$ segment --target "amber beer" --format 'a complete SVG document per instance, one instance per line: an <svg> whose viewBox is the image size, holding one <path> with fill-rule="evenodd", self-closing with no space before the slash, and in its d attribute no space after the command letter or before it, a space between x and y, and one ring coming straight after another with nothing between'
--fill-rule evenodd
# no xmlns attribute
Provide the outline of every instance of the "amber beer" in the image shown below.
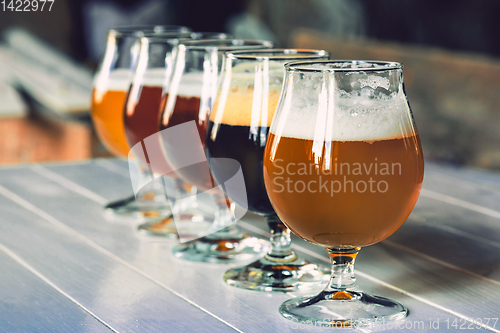
<svg viewBox="0 0 500 333"><path fill-rule="evenodd" d="M117 156L127 158L129 149L125 133L123 118L123 114L129 83L128 71L124 72L117 70L111 74L108 85L104 89L94 88L92 94L91 109L92 119L98 136L100 140L110 152Z"/></svg>
<svg viewBox="0 0 500 333"><path fill-rule="evenodd" d="M130 145L133 146L147 137L158 132L158 126L159 112L162 90L162 86L150 86L144 85L141 90L141 93L137 102L133 105L127 108L124 114L125 131L127 139Z"/></svg>
<svg viewBox="0 0 500 333"><path fill-rule="evenodd" d="M175 169L176 173L182 177L186 181L203 190L210 190L214 185L208 166L207 162L200 163L186 167L176 169L176 165L181 165L185 155L193 153L192 151L186 152L178 148L179 138L170 135L168 131L162 131L162 144L168 161ZM203 146L205 144L206 122L205 118L200 116L200 97L187 94L176 96L175 105L170 115L162 114L160 126L162 130L194 120L196 123L196 130L190 133L184 133L189 136L199 135ZM163 98L162 105L166 105L169 97L167 93ZM200 156L201 159L205 159L205 156Z"/></svg>
<svg viewBox="0 0 500 333"><path fill-rule="evenodd" d="M124 114L124 120L126 137L131 148L148 137L159 132L159 126L160 108L163 89L161 85L143 85L137 101L127 101L126 108ZM158 136L158 140L149 141L147 146L137 145L137 149L143 148L145 160L140 159L142 163L148 163L154 172L162 175L175 176L170 165L165 158L162 152L160 139ZM155 163L150 163L150 154L155 154ZM139 157L144 155L135 153Z"/></svg>
<svg viewBox="0 0 500 333"><path fill-rule="evenodd" d="M264 178L270 199L276 211L283 221L292 231L308 241L319 245L336 248L359 247L373 244L386 238L396 231L409 215L418 197L422 185L424 164L418 135L369 141L335 141L325 142L320 148L314 140L288 136L278 137L271 132L266 152L268 158L264 160Z"/></svg>

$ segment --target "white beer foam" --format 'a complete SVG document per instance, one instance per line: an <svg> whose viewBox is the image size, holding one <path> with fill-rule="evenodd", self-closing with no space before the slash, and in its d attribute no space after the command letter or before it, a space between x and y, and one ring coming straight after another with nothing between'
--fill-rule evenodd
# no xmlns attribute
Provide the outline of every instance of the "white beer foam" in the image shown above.
<svg viewBox="0 0 500 333"><path fill-rule="evenodd" d="M268 61L266 66L264 62L245 62L237 65L232 68L230 89L234 91L237 89L242 92L246 91L248 88L253 89L257 83L255 82L260 80L261 84L267 83L269 91L281 91L282 84L285 71L284 64L287 61Z"/></svg>
<svg viewBox="0 0 500 333"><path fill-rule="evenodd" d="M264 102L262 96L254 100L254 90L251 88L247 88L248 90L242 92L238 91L230 91L227 95L224 106L219 109L220 95L216 101L209 118L212 122L234 126L261 126L270 127L279 98L280 90L271 90L267 95L267 108Z"/></svg>
<svg viewBox="0 0 500 333"><path fill-rule="evenodd" d="M237 65L232 68L230 78L226 71L223 80L229 80L229 82L223 83L220 90L210 116L210 120L216 123L225 124L235 126L248 126L252 127L259 126L270 126L277 104L281 90L285 69L282 62L274 61L269 61L267 67L264 62L245 62ZM221 101L226 104L221 105Z"/></svg>
<svg viewBox="0 0 500 333"><path fill-rule="evenodd" d="M109 77L96 78L96 82L95 87L100 91L128 91L132 82L134 78L133 72L132 74L130 70L123 68L122 68L111 71ZM164 82L165 74L165 68L153 68L146 71L146 72L142 78L137 77L134 79L141 80L142 85L151 86L158 86L162 87Z"/></svg>
<svg viewBox="0 0 500 333"><path fill-rule="evenodd" d="M178 86L175 93L179 96L192 97L201 97L202 93L202 89L204 88L203 83L203 72L194 72L190 73L184 73ZM169 92L175 90L175 87L171 86L176 82L172 82ZM204 85L206 89L209 85Z"/></svg>
<svg viewBox="0 0 500 333"><path fill-rule="evenodd" d="M96 90L104 92L109 90L118 91L128 91L132 80L132 74L130 70L125 68L122 68L111 71L109 74L101 72L96 78L94 85Z"/></svg>
<svg viewBox="0 0 500 333"><path fill-rule="evenodd" d="M166 69L164 68L150 68L152 69L148 69L141 80L143 86L149 86L162 87L164 83L166 74Z"/></svg>
<svg viewBox="0 0 500 333"><path fill-rule="evenodd" d="M275 135L309 140L322 141L365 141L369 142L407 137L415 134L413 128L413 122L408 104L403 92L382 98L375 99L362 96L351 96L343 91L337 91L333 100L333 107L326 107L317 102L299 107L291 101L290 105L282 110L280 115L281 125L274 121L270 131Z"/></svg>

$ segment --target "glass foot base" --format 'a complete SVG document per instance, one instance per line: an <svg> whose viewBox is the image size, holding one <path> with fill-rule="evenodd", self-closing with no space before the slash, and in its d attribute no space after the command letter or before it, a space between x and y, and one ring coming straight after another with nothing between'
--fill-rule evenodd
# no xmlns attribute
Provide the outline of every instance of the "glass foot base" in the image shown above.
<svg viewBox="0 0 500 333"><path fill-rule="evenodd" d="M192 212L183 212L175 216L175 218L171 215L165 218L153 220L139 225L138 232L144 235L150 236L161 237L171 239L196 239L202 237L200 234L200 230L208 230L212 223L210 217L207 219L204 215L192 210Z"/></svg>
<svg viewBox="0 0 500 333"><path fill-rule="evenodd" d="M144 223L138 226L137 231L143 235L150 236L161 237L169 239L178 239L177 228L171 215L169 217L159 220Z"/></svg>
<svg viewBox="0 0 500 333"><path fill-rule="evenodd" d="M320 295L294 298L286 301L280 306L279 311L284 317L297 323L312 325L320 327L349 327L353 328L366 326L376 328L383 328L386 324L403 319L407 316L408 310L405 306L398 302L387 298L376 296L371 296L361 292L354 292L340 291L328 292L324 291L319 294Z"/></svg>
<svg viewBox="0 0 500 333"><path fill-rule="evenodd" d="M136 220L141 219L157 218L162 216L166 216L170 215L170 207L164 200L163 202L155 200L157 194L151 193L146 193L141 198L137 199L133 196L123 199L111 202L104 207L105 213L109 218L128 218Z"/></svg>
<svg viewBox="0 0 500 333"><path fill-rule="evenodd" d="M232 286L245 289L268 292L290 292L297 291L318 290L323 289L329 280L330 276L330 270L324 267L309 263L299 257L295 256L289 261L282 260L278 262L270 259L266 256L246 266L230 269L224 274L223 278L226 283Z"/></svg>
<svg viewBox="0 0 500 333"><path fill-rule="evenodd" d="M268 242L248 235L243 235L242 237L232 238L219 238L207 236L200 239L175 246L173 250L175 257L186 260L200 262L211 262L220 263L255 259L264 255L267 251L269 247Z"/></svg>

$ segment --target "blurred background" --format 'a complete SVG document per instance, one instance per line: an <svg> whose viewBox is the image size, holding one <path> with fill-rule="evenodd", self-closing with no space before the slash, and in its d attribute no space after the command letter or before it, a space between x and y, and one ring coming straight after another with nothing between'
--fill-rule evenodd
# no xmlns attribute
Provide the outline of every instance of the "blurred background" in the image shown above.
<svg viewBox="0 0 500 333"><path fill-rule="evenodd" d="M55 0L50 11L22 12L0 11L0 164L79 160L95 157L110 156L97 140L90 121L89 110L92 76L103 52L107 29L128 24L182 24L196 31L218 31L227 32L238 38L266 39L275 41L279 47L318 48L330 51L333 58L401 61L405 66L404 70L406 89L423 144L426 159L445 163L500 170L500 19L500 1L482 0L220 0L157 0L141 1Z"/></svg>

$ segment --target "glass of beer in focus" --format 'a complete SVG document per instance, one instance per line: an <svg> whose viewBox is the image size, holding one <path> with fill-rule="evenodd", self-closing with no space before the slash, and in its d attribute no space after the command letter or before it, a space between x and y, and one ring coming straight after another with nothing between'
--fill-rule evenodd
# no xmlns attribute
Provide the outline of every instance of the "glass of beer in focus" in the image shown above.
<svg viewBox="0 0 500 333"><path fill-rule="evenodd" d="M176 193L168 196L172 210L179 210L179 207L175 207L176 197L188 197L185 192L194 193L196 189L176 176L163 154L160 145L159 120L162 101L162 92L167 88L171 78L175 55L175 48L182 40L217 39L226 39L231 37L224 33L206 33L194 32L186 36L166 33L151 35L140 39L138 62L130 88L125 105L124 120L125 135L128 143L131 148L129 161L137 161L141 168L152 171L154 179L165 176L175 179L175 188L169 184L168 179L163 179L165 186ZM171 215L158 210L159 218L146 222L138 227L138 231L151 235L172 238L177 238L177 231ZM190 205L196 205L195 201L188 203L179 201L176 205L182 205L184 211Z"/></svg>
<svg viewBox="0 0 500 333"><path fill-rule="evenodd" d="M91 103L91 115L98 137L109 152L118 157L127 158L130 150L125 134L123 114L127 94L131 84L133 74L136 68L139 49L139 40L142 36L158 34L170 34L178 36L190 36L190 29L182 26L132 26L112 29L108 33L107 43L104 54L94 78L94 86ZM116 201L110 203L105 206L106 213L111 217L131 217L135 218L140 217L145 213L159 209L169 209L165 199L160 197L150 188L145 188L138 195Z"/></svg>
<svg viewBox="0 0 500 333"><path fill-rule="evenodd" d="M239 51L227 53L222 71L221 86L209 118L206 140L206 151L210 161L223 158L235 160L240 163L245 185L246 193L226 193L230 199L241 205L248 205L249 210L264 217L271 231L271 247L264 257L246 266L229 269L224 275L224 280L230 285L245 289L269 292L288 292L300 290L323 288L330 276L329 269L309 263L297 255L291 247L290 230L284 226L276 214L266 192L263 176L263 157L270 126L281 92L285 70L284 64L295 60L329 59L329 53L322 50L271 49L254 51ZM226 165L223 160L218 163L210 163L210 169L215 180L219 183L223 183L232 176L231 165Z"/></svg>
<svg viewBox="0 0 500 333"><path fill-rule="evenodd" d="M396 231L410 214L419 196L424 174L424 161L420 140L404 90L402 64L393 62L344 60L346 61L308 61L285 64L286 72L285 81L265 149L263 170L266 189L273 207L279 217L292 232L309 242L326 247L332 262L331 278L325 289L319 295L289 299L280 306L280 313L287 319L308 324L332 327L372 326L405 318L408 312L407 308L399 302L383 297L369 295L359 290L356 283L353 264L360 248L382 241Z"/></svg>
<svg viewBox="0 0 500 333"><path fill-rule="evenodd" d="M202 191L210 194L215 202L215 216L204 216L203 220L209 228L206 233L200 224L193 226L194 231L199 233L199 237L185 237L179 228L182 215L174 217L182 244L173 248L175 256L186 260L208 262L224 262L255 259L263 255L267 249L267 242L244 234L234 225L236 205L228 200L218 186L214 184L205 154L204 145L208 116L216 96L221 66L224 53L235 50L272 48L272 43L267 41L243 40L220 40L186 41L179 45L176 52L176 62L173 70L172 79L166 92L163 112L161 116L162 144L166 158L179 176Z"/></svg>

